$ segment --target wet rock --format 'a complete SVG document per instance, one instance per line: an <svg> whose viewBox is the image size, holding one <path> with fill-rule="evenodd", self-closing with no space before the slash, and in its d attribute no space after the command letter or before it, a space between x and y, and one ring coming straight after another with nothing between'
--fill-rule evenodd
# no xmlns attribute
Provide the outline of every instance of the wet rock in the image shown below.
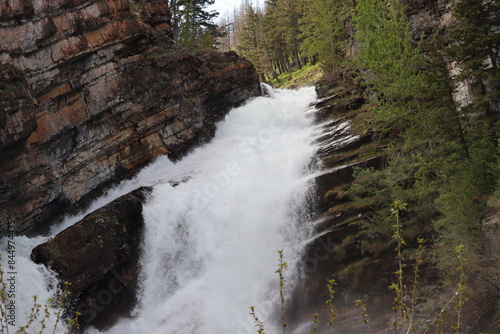
<svg viewBox="0 0 500 334"><path fill-rule="evenodd" d="M370 324L374 332L384 332L391 315L392 296L386 291L393 269L393 247L385 239L364 233L360 225L369 208L354 205L348 191L353 179L354 168L384 168L386 163L385 155L377 150L374 142L372 129L361 130L352 127L352 122L362 110L364 101L362 87L351 86L342 87L334 82L324 82L318 92L321 98L316 105L319 114L316 118L320 123L320 133L316 141L319 147L317 154L322 167L315 178L316 188L315 217L313 224L315 235L305 247L301 270L305 274L305 278L298 286L292 302L294 306L290 317L304 322L311 319L301 319L302 315L317 312L324 318L330 317L324 302L329 298L326 283L328 279L334 278L338 284L335 288L335 311L337 315L335 330L340 332L357 333L366 333L366 328L359 316L359 310L354 305L354 300L363 299L370 311Z"/></svg>
<svg viewBox="0 0 500 334"><path fill-rule="evenodd" d="M81 325L99 324L103 316L109 316L112 310L122 314L131 310L135 303L135 292L139 268L138 262L143 225L142 204L150 189L146 188L142 188L121 197L84 217L81 221L61 232L49 241L34 248L31 255L32 260L36 263L41 263L49 267L57 273L61 282L70 282L68 289L73 296L74 310L81 313L79 320Z"/></svg>

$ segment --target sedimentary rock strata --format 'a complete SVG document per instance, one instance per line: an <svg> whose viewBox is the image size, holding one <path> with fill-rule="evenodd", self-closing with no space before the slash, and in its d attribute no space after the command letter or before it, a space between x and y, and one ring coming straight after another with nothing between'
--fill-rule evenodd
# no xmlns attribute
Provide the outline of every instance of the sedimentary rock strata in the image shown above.
<svg viewBox="0 0 500 334"><path fill-rule="evenodd" d="M215 123L232 107L259 93L259 85L253 64L232 52L224 53L209 51L194 53L179 47L172 41L172 32L169 24L171 15L165 1L121 0L76 0L38 1L14 0L0 3L0 104L2 108L0 119L0 217L2 224L14 221L18 235L44 228L60 215L81 207L108 186L133 175L156 156L165 154L174 159L213 134Z"/></svg>

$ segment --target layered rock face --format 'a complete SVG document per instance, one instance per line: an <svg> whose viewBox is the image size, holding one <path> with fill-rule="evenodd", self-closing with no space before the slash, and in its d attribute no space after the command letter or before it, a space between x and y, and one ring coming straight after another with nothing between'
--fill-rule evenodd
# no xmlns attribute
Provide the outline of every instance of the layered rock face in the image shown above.
<svg viewBox="0 0 500 334"><path fill-rule="evenodd" d="M357 334L368 333L385 333L390 323L392 301L393 297L386 287L390 285L395 266L393 248L389 241L377 236L367 237L360 224L370 209L356 205L350 196L349 190L354 179L353 174L355 168L385 168L386 158L374 139L375 128L374 119L370 119L366 102L368 94L362 86L346 81L341 85L334 81L325 80L317 90L320 99L316 105L318 122L322 125L323 131L317 142L320 147L317 154L321 170L316 178L316 196L314 224L316 237L306 246L302 264L302 269L306 275L293 296L294 309L291 317L299 323L311 321L310 315L318 311L320 320L331 317L324 302L330 298L326 286L327 281L332 278L336 280L334 305L336 316L334 328L337 332ZM370 316L370 331L360 316L360 308L354 304L357 299L363 300Z"/></svg>
<svg viewBox="0 0 500 334"><path fill-rule="evenodd" d="M215 123L232 107L261 92L253 64L231 52L222 54L212 51L193 53L178 47L172 41L172 32L169 24L170 12L164 0L71 0L41 1L14 0L0 3L0 74L2 81L0 88L1 121L0 150L0 216L1 222L14 221L19 235L45 227L61 214L80 207L108 186L134 174L157 155L165 154L174 159L213 134Z"/></svg>
<svg viewBox="0 0 500 334"><path fill-rule="evenodd" d="M330 315L323 303L330 298L326 286L327 280L332 278L336 280L334 305L336 314L335 331L352 334L373 333L387 333L392 326L394 293L387 288L396 280L394 274L398 267L395 251L396 244L394 240L375 233L363 231L363 222L372 209L349 197L355 167L370 167L377 169L385 167L384 146L388 143L377 139L377 120L367 112L368 106L363 104L365 99L369 100L370 92L350 81L344 79L342 82L326 81L320 84L318 95L322 98L316 106L319 120L323 122L323 135L317 140L321 147L318 156L322 170L316 179L317 201L314 225L317 237L307 245L301 267L306 274L293 298L293 317L297 317L300 324L311 320L311 314L318 311L320 319L328 319ZM462 332L499 332L498 290L498 255L500 248L499 221L498 217L500 204L492 199L482 225L485 257L479 266L470 271L469 292L472 296L462 312ZM435 32L442 33L454 19L452 13L455 2L448 0L403 0L413 32L414 42L425 39ZM420 268L419 287L420 291L415 309L414 328L424 333L430 319L438 313L448 297L443 291L436 268L428 263ZM457 106L465 106L473 101L473 91L479 89L467 82L458 86L454 98ZM416 238L432 239L432 229L425 224L404 236L409 249L417 247ZM354 304L359 298L366 307L370 325L368 329L361 314L362 309ZM437 292L432 296L420 287L434 287ZM449 63L450 76L456 75L456 64ZM428 51L426 43L422 43L423 52Z"/></svg>

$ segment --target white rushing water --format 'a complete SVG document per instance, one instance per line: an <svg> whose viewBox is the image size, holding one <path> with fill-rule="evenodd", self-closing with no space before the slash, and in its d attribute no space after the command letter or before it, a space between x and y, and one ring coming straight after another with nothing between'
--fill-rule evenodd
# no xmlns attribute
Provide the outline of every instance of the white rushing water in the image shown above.
<svg viewBox="0 0 500 334"><path fill-rule="evenodd" d="M279 320L279 289L277 273L278 249L283 249L289 266L288 275L296 272L292 267L300 254L302 243L308 235L304 206L309 190L310 162L317 148L313 144L314 137L313 120L304 112L315 98L314 88L304 88L297 91L277 90L271 96L255 98L242 107L232 110L218 126L214 139L208 144L193 151L182 160L174 164L164 157L158 159L131 181L126 182L93 205L94 209L131 190L144 185L154 185L154 190L144 206L145 229L143 239L139 300L132 319L123 319L105 333L198 333L209 334L232 333L255 333L254 323L249 314L249 306L255 306L260 319L266 323L266 333L274 333L272 319ZM43 285L50 275L41 267L26 262L23 267L32 272L23 274L34 279L37 286L29 290L30 295L36 294L43 298L53 294ZM24 256L29 257L28 249L44 241L24 238L17 238L27 244ZM81 216L69 219L53 231L55 233L77 221ZM294 278L287 276L287 284L292 286ZM173 179L180 182L175 188L170 184ZM99 333L96 329L90 328L87 333Z"/></svg>

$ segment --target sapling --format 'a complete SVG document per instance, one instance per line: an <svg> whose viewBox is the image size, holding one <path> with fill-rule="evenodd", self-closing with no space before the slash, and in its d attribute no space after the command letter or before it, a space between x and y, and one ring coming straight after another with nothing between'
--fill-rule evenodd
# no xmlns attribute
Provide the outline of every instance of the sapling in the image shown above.
<svg viewBox="0 0 500 334"><path fill-rule="evenodd" d="M319 316L318 313L314 313L313 316L314 317L313 322L313 328L310 334L316 334L317 331L318 317Z"/></svg>
<svg viewBox="0 0 500 334"><path fill-rule="evenodd" d="M265 334L263 322L259 320L255 312L255 308L254 306L250 306L250 310L251 310L250 314L253 318L254 319L255 327L257 327L257 333L260 334Z"/></svg>
<svg viewBox="0 0 500 334"><path fill-rule="evenodd" d="M335 291L333 287L337 284L335 280L334 279L330 279L327 284L327 288L329 293L329 299L325 302L328 306L330 317L330 318L327 324L330 328L330 333L333 334L334 330L333 323L336 317L336 315L333 308L333 303L334 295Z"/></svg>
<svg viewBox="0 0 500 334"><path fill-rule="evenodd" d="M27 328L28 330L37 319L38 319L41 307L41 306L37 301L38 297L36 296L37 295L33 296L33 305L30 311L30 314L28 318L28 322L25 326L21 326L16 333L22 334L27 333ZM42 324L42 328L41 332L43 331L44 327ZM43 318L42 321L44 320Z"/></svg>
<svg viewBox="0 0 500 334"><path fill-rule="evenodd" d="M370 333L372 332L371 328L369 324L368 316L366 310L366 304L362 302L364 301L358 299L358 300L355 301L355 305L361 308L360 316L362 317L363 321L363 323L367 326Z"/></svg>
<svg viewBox="0 0 500 334"><path fill-rule="evenodd" d="M277 273L279 274L280 296L281 305L281 309L282 333L284 334L287 326L287 320L285 310L285 283L286 281L284 275L284 270L288 269L288 264L285 262L284 257L283 250L278 250L279 258L278 268L276 272Z"/></svg>
<svg viewBox="0 0 500 334"><path fill-rule="evenodd" d="M43 309L43 317L40 319L42 309L42 305L38 302L38 296L33 296L33 303L28 316L27 322L24 326L19 326L15 334L21 334L34 333L35 324L38 324L40 329L35 333L39 334L43 334L45 329L47 329L47 321L53 314L57 317L52 329L52 334L55 334L62 321L62 316L67 304L70 293L68 289L70 282L64 282L64 287L60 295L57 299L49 298ZM10 334L7 305L9 304L7 284L5 281L4 274L1 263L2 258L2 254L0 254L0 334ZM73 319L68 320L67 333L77 333L79 326L77 320L79 314L78 311ZM55 309L54 313L50 313L50 309Z"/></svg>
<svg viewBox="0 0 500 334"><path fill-rule="evenodd" d="M66 306L68 298L70 294L68 290L68 288L71 283L70 283L66 281L64 283L63 281L64 287L64 289L60 297L59 297L57 302L54 302L54 307L57 307L57 310L55 314L56 316L56 321L54 325L52 334L55 334L58 325L61 320L62 313L64 309Z"/></svg>
<svg viewBox="0 0 500 334"><path fill-rule="evenodd" d="M467 261L463 254L463 245L455 247L455 254L459 263L459 265L456 270L459 272L459 279L456 290L448 301L444 305L440 311L437 315L429 324L423 333L424 334L430 333L431 328L437 327L436 332L440 332L443 330L441 328L443 324L448 311L456 300L455 310L456 308L457 314L456 325L452 326L453 332L459 334L461 327L461 311L464 304L467 300L467 297L465 295L466 284L465 265Z"/></svg>
<svg viewBox="0 0 500 334"><path fill-rule="evenodd" d="M411 305L409 309L409 325L406 334L410 333L410 331L414 331L413 326L414 321L413 317L415 312L415 305L416 298L417 288L419 281L420 276L419 275L419 270L420 266L423 262L423 252L424 250L423 245L426 241L422 238L417 238L417 242L419 245L417 249L415 258L415 262L413 266L413 271L414 275L413 286L411 294Z"/></svg>
<svg viewBox="0 0 500 334"><path fill-rule="evenodd" d="M456 325L452 327L455 333L459 333L461 326L461 313L464 303L468 300L464 293L466 288L466 277L464 269L466 263L466 259L463 254L463 245L455 247L455 254L459 262L459 266L456 271L459 271L459 280L457 284L457 289L456 294L458 297L457 305L455 307L457 311L457 316Z"/></svg>
<svg viewBox="0 0 500 334"><path fill-rule="evenodd" d="M281 307L282 334L284 334L286 328L288 324L286 321L287 320L286 316L285 299L285 284L286 280L284 275L284 271L288 268L288 265L284 258L284 254L283 250L278 250L279 259L278 260L278 268L275 273L279 274L280 297ZM250 305L250 311L251 309L250 315L253 317L255 325L257 328L257 333L262 334L264 333L264 327L263 322L259 320L255 312L255 307Z"/></svg>
<svg viewBox="0 0 500 334"><path fill-rule="evenodd" d="M393 331L395 334L398 332L398 328L402 326L402 320L408 317L408 309L404 303L404 294L405 286L403 280L403 270L405 266L403 262L402 249L406 243L401 235L400 213L406 209L407 204L400 201L395 201L391 209L391 214L395 216L396 220L395 224L393 227L393 238L397 244L395 249L396 253L396 257L398 260L398 270L395 272L397 281L391 284L390 289L395 291L394 305L393 308L394 312ZM401 323L398 319L398 314L401 313Z"/></svg>
<svg viewBox="0 0 500 334"><path fill-rule="evenodd" d="M410 298L409 307L404 300L404 293L407 288L404 282L404 269L406 265L403 263L404 259L402 253L405 242L401 234L401 230L400 213L405 210L407 204L399 201L395 201L391 210L391 214L395 216L396 223L393 227L393 237L397 244L395 249L398 262L398 270L395 272L397 281L391 284L390 289L395 290L395 295L393 308L395 315L393 323L393 332L396 334L402 329L404 333L408 334L417 332L414 325L414 316L416 305L416 298L420 281L420 266L424 262L423 257L425 240L422 238L417 238L418 247L415 253L415 262L413 265L413 282L409 294ZM459 273L459 279L456 290L450 300L446 302L438 314L428 325L422 334L429 334L431 329L435 328L437 333L442 332L445 316L453 304L457 313L456 324L451 328L455 334L459 334L462 324L462 317L461 312L464 304L467 300L465 293L467 279L464 270L467 261L463 255L463 246L459 246L454 250L459 263L457 270ZM279 274L281 309L282 331L284 333L287 326L285 310L285 281L284 271L288 266L284 259L284 255L283 250L278 250L279 258L278 268L275 272ZM333 302L335 291L334 286L338 283L333 279L329 279L326 286L329 294L329 298L325 303L328 308L330 318L327 324L330 328L330 333L333 334L334 330L333 324L336 317L333 306ZM369 332L372 332L369 322L365 303L361 300L356 300L354 304L362 309L360 313L363 323L367 325ZM258 334L264 334L264 329L263 322L259 320L255 312L255 308L251 306L251 312ZM318 314L314 313L313 327L310 333L317 334ZM408 327L402 328L407 322Z"/></svg>

